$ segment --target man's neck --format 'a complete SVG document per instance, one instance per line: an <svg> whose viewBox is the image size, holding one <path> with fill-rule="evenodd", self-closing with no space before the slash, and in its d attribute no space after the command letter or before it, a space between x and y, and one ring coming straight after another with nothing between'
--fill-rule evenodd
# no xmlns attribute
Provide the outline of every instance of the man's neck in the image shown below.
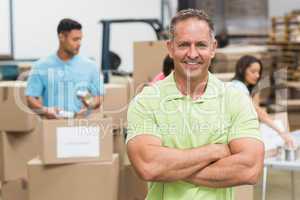
<svg viewBox="0 0 300 200"><path fill-rule="evenodd" d="M174 71L174 76L177 88L178 88L180 92L184 95L189 96L193 99L196 99L203 95L205 91L208 81L208 73L203 75L204 76L199 77L196 79L187 79L187 77L181 78L183 77L178 76L177 77L175 72Z"/></svg>
<svg viewBox="0 0 300 200"><path fill-rule="evenodd" d="M63 61L67 61L73 58L73 55L70 55L66 53L66 52L61 49L58 49L57 54L58 57Z"/></svg>

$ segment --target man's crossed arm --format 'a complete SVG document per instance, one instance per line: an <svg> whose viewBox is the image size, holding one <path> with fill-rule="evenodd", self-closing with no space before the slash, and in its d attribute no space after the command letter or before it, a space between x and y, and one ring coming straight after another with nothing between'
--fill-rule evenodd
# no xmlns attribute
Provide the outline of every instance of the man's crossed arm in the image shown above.
<svg viewBox="0 0 300 200"><path fill-rule="evenodd" d="M159 138L149 135L141 135L133 138L128 142L127 148L129 157L134 167L138 173L144 180L151 181L160 181L164 182L179 181L186 181L198 185L210 187L227 187L245 184L256 184L262 169L264 154L264 147L263 143L255 139L249 138L244 138L232 140L229 145L223 144L210 144L196 148L182 150L173 148L163 147Z"/></svg>

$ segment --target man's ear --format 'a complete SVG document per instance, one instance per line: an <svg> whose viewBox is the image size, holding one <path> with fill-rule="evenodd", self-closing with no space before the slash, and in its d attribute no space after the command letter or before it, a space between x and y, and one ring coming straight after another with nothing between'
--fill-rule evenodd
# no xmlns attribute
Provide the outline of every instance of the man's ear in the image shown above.
<svg viewBox="0 0 300 200"><path fill-rule="evenodd" d="M211 58L214 58L216 53L216 50L218 46L218 43L216 39L215 38L213 42L212 49Z"/></svg>
<svg viewBox="0 0 300 200"><path fill-rule="evenodd" d="M64 32L63 34L62 32L58 34L59 41L63 41L65 37Z"/></svg>
<svg viewBox="0 0 300 200"><path fill-rule="evenodd" d="M174 59L173 58L173 55L174 45L172 40L168 40L167 43L168 55L169 53L170 58Z"/></svg>

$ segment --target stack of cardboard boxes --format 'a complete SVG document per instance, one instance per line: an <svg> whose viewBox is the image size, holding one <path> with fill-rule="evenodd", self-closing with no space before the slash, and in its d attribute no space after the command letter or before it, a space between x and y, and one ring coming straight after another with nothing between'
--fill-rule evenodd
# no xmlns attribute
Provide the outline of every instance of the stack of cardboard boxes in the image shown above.
<svg viewBox="0 0 300 200"><path fill-rule="evenodd" d="M2 183L1 192L1 196L2 200L44 200L71 199L75 200L84 199L96 200L101 199L116 200L118 196L119 164L119 156L113 153L112 122L111 118L102 118L101 115L93 115L86 119L53 120L41 119L28 110L26 105L24 92L26 87L26 83L14 82L1 82L0 87L0 110L5 112L0 112L0 161L0 179Z"/></svg>
<svg viewBox="0 0 300 200"><path fill-rule="evenodd" d="M128 105L133 94L132 90L133 86L131 80L127 80L122 83L111 83L105 85L105 94L104 99L103 110L104 116L112 117L113 123L113 133L114 153L118 154L120 159L120 163L119 167L120 171L119 181L118 200L141 200L145 199L147 191L147 186L146 182L141 180L137 175L128 159L126 152L126 147L125 142L127 122L127 113Z"/></svg>
<svg viewBox="0 0 300 200"><path fill-rule="evenodd" d="M20 194L25 192L27 187L26 182L27 175L26 164L28 161L37 155L37 138L34 132L35 122L35 118L33 114L29 112L25 103L25 98L24 93L26 85L24 82L0 82L0 111L1 109L0 118L0 180L2 183L2 199L5 200L26 199L20 196Z"/></svg>
<svg viewBox="0 0 300 200"><path fill-rule="evenodd" d="M99 118L59 120L50 120L42 119L36 129L38 133L40 146L39 151L39 157L28 162L28 182L29 200L38 200L71 199L75 200L84 199L88 199L95 200L101 198L115 200L117 199L119 163L118 155L113 155L112 132L112 122L110 118Z"/></svg>

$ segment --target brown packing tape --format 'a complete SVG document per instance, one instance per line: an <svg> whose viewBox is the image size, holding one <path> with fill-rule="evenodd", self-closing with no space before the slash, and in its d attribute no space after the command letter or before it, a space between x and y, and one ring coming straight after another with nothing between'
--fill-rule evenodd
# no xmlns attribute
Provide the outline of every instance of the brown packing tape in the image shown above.
<svg viewBox="0 0 300 200"><path fill-rule="evenodd" d="M124 158L126 154L126 150L125 139L123 131L123 129L116 129L114 130L113 131L113 143L114 147L113 148L113 152L119 154L120 165L120 169L122 169L124 166Z"/></svg>
<svg viewBox="0 0 300 200"><path fill-rule="evenodd" d="M4 89L3 87L3 92L2 101L4 102L8 100L8 89L6 86Z"/></svg>
<svg viewBox="0 0 300 200"><path fill-rule="evenodd" d="M1 104L4 100L3 99L4 93L3 88L0 87L0 102Z"/></svg>
<svg viewBox="0 0 300 200"><path fill-rule="evenodd" d="M4 135L4 132L2 131L0 131L0 182L4 180L5 180L5 175L4 171L5 165L4 167L5 162L4 151L4 147L5 149L4 145L1 145L5 142L3 142L4 140L2 136L3 133Z"/></svg>

